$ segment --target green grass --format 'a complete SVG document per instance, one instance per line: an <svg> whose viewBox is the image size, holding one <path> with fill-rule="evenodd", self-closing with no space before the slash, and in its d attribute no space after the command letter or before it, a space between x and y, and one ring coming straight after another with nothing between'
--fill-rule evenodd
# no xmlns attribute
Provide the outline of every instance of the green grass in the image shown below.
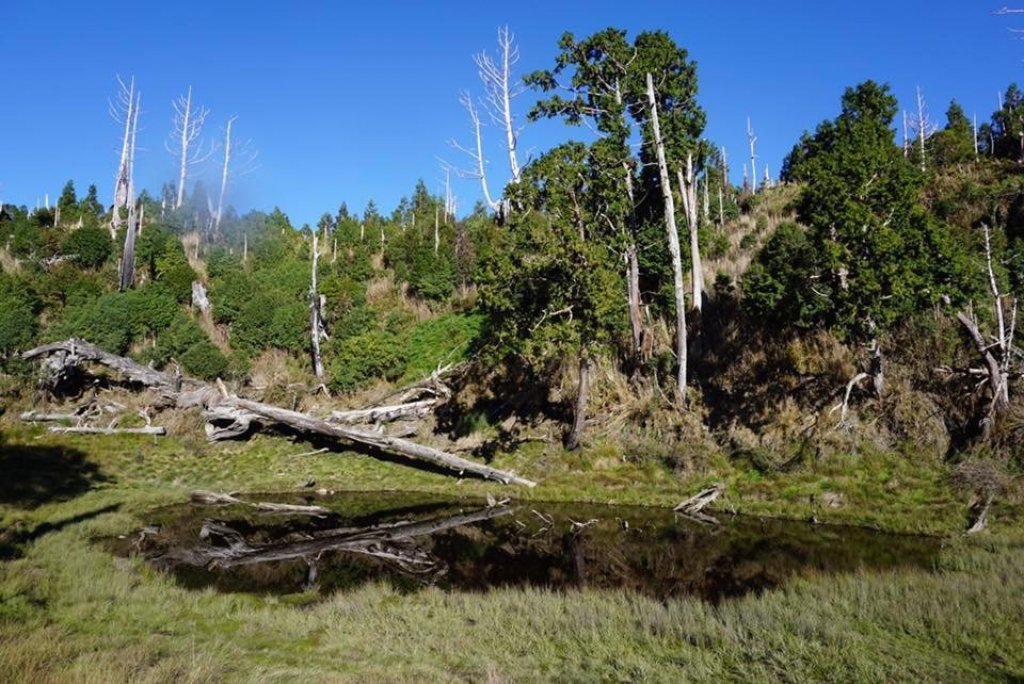
<svg viewBox="0 0 1024 684"><path fill-rule="evenodd" d="M246 596L187 590L138 561L114 558L94 540L136 529L151 506L183 499L190 488L279 490L295 488L311 476L330 489L414 489L469 496L500 490L494 484L455 480L356 455L299 455L312 447L262 436L249 443L210 445L197 439L54 438L37 429L8 429L0 446L0 537L7 560L0 562L0 681L610 681L1015 681L1024 677L1024 537L1012 511L996 511L995 531L973 540L960 537L965 509L936 466L895 455L855 455L788 474L765 475L727 463L713 463L687 480L653 463L626 464L609 444L566 455L531 443L513 455L499 455L494 464L543 480L539 488L514 494L539 499L671 504L710 481L725 480L731 488L721 508L838 521L861 521L896 530L926 530L951 535L934 572L859 573L794 580L779 590L714 606L690 599L661 602L635 595L586 591L558 594L535 589L509 589L480 594L447 593L432 589L402 595L386 584L372 584L310 604L307 597ZM828 510L816 503L825 490L843 495L844 508Z"/></svg>

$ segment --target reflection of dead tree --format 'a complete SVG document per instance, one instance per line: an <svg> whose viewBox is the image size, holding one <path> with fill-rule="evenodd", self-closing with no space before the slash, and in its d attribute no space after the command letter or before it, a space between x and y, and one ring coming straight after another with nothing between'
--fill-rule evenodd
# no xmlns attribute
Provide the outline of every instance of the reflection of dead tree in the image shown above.
<svg viewBox="0 0 1024 684"><path fill-rule="evenodd" d="M91 363L102 365L121 374L130 381L156 391L162 406L168 407L204 409L207 421L206 432L212 441L246 436L256 426L282 427L304 435L348 442L370 448L372 454L378 451L398 455L437 466L461 475L469 473L505 484L516 484L532 487L536 483L510 472L502 471L437 449L400 438L338 423L229 394L221 381L214 386L180 375L171 376L126 358L105 351L85 341L74 338L33 348L22 355L25 360L43 359L47 385L56 386L68 380L81 365Z"/></svg>
<svg viewBox="0 0 1024 684"><path fill-rule="evenodd" d="M393 564L405 571L418 574L444 570L444 563L428 552L417 548L409 542L415 538L427 536L447 530L512 514L515 509L508 507L488 507L474 512L417 522L404 521L368 527L342 527L305 533L298 539L292 538L265 544L252 544L236 529L225 523L206 521L200 533L200 540L217 540L217 545L207 543L188 549L172 549L150 560L156 565L173 566L182 564L208 568L229 568L299 559L319 559L324 552L345 552L368 556Z"/></svg>

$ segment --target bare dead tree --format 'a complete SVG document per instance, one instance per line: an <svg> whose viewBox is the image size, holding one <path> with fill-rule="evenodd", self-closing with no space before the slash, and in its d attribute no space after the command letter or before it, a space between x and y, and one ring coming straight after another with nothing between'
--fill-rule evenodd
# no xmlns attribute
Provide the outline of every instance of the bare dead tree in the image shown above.
<svg viewBox="0 0 1024 684"><path fill-rule="evenodd" d="M234 146L232 140L232 128L237 116L233 116L228 119L225 130L224 150L219 198L213 221L213 229L215 233L219 232L221 222L223 217L224 203L230 178L243 176L255 170L254 162L258 155L250 138Z"/></svg>
<svg viewBox="0 0 1024 684"><path fill-rule="evenodd" d="M486 175L486 162L484 154L481 128L482 124L478 111L469 93L464 91L460 97L460 102L466 110L469 116L474 136L475 144L473 148L467 148L453 139L449 141L449 145L470 157L473 162L473 169L455 169L458 176L465 178L471 178L479 180L486 203L494 212L500 208L500 203L494 200L490 193Z"/></svg>
<svg viewBox="0 0 1024 684"><path fill-rule="evenodd" d="M702 308L704 285L703 272L699 245L696 185L693 173L692 153L687 155L686 173L684 177L682 169L677 169L677 176L680 193L689 231L692 269L691 277L693 306L699 312Z"/></svg>
<svg viewBox="0 0 1024 684"><path fill-rule="evenodd" d="M111 117L123 127L122 143L118 170L115 177L114 198L110 227L111 237L115 238L123 220L121 209L128 209L132 193L132 163L134 155L133 142L135 138L134 127L137 122L136 112L140 101L140 95L136 90L134 77L127 83L117 75L118 91L116 98L107 102Z"/></svg>
<svg viewBox="0 0 1024 684"><path fill-rule="evenodd" d="M485 108L495 124L502 127L505 134L511 181L518 184L521 176L520 166L517 155L518 135L512 111L512 100L524 91L522 82L512 76L512 70L519 59L519 50L514 37L507 26L498 28L497 34L498 54L496 61L485 51L474 55L480 79L483 84L485 93Z"/></svg>
<svg viewBox="0 0 1024 684"><path fill-rule="evenodd" d="M750 118L748 116L747 125L747 133L750 152L751 192L757 193L757 184L756 161L757 157L755 149L757 138L752 127Z"/></svg>
<svg viewBox="0 0 1024 684"><path fill-rule="evenodd" d="M979 158L979 151L978 130L977 117L976 112L973 116L973 141L975 157L976 162Z"/></svg>
<svg viewBox="0 0 1024 684"><path fill-rule="evenodd" d="M926 144L927 140L938 127L929 120L927 110L927 105L920 87L917 87L916 92L917 117L913 123L914 132L918 142L919 153L920 157L919 163L922 172L926 171Z"/></svg>
<svg viewBox="0 0 1024 684"><path fill-rule="evenodd" d="M676 313L676 352L679 365L677 376L677 391L680 403L685 406L686 402L687 376L687 341L685 303L680 247L675 218L675 206L671 188L671 182L665 155L664 143L661 134L652 75L648 72L646 76L647 94L655 142L664 206L666 229L673 270L673 285Z"/></svg>
<svg viewBox="0 0 1024 684"><path fill-rule="evenodd" d="M903 124L903 154L904 158L909 158L909 131L908 118L906 110L903 110L902 114Z"/></svg>
<svg viewBox="0 0 1024 684"><path fill-rule="evenodd" d="M312 361L314 373L317 378L323 378L324 370L320 350L320 343L322 339L328 339L324 323L323 314L325 299L318 291L317 282L317 271L319 252L318 237L314 231L312 238L312 257L311 280L309 293L311 348Z"/></svg>
<svg viewBox="0 0 1024 684"><path fill-rule="evenodd" d="M208 109L204 107L193 108L192 99L192 89L190 85L187 93L172 102L174 114L172 118L172 130L165 144L166 150L176 157L179 167L177 190L174 207L176 210L183 206L186 186L190 167L203 163L211 157L215 150L215 144L206 146L201 138L202 128L209 113Z"/></svg>
<svg viewBox="0 0 1024 684"><path fill-rule="evenodd" d="M997 335L994 341L988 342L981 332L976 319L964 312L959 312L956 317L964 327L985 363L990 400L986 411L979 423L982 439L987 440L991 437L992 429L998 417L1009 409L1009 388L1010 366L1016 350L1013 345L1016 324L1017 304L1015 299L1008 323L1004 303L1006 296L1000 291L993 267L993 257L991 247L990 229L987 224L983 224L983 229L989 286L996 315Z"/></svg>
<svg viewBox="0 0 1024 684"><path fill-rule="evenodd" d="M131 130L128 145L126 170L127 178L124 186L127 190L127 196L128 218L125 233L125 239L121 262L119 288L122 292L132 287L134 283L134 258L135 242L139 224L136 215L136 201L133 177L135 156L137 144L137 134L138 120L141 108L141 93L135 91L135 105L131 108L130 123L127 128ZM115 205L114 212L116 216L119 212L119 208ZM134 81L131 88L134 90Z"/></svg>

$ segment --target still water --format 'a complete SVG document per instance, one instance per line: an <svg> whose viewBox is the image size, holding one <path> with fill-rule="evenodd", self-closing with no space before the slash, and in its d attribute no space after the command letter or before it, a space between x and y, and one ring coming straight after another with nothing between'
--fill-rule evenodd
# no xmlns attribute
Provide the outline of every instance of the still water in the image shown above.
<svg viewBox="0 0 1024 684"><path fill-rule="evenodd" d="M666 509L575 504L520 503L508 504L404 493L340 493L314 502L332 512L318 516L259 512L245 505L177 505L152 511L147 528L113 543L118 554L140 554L152 565L172 573L183 585L195 588L211 586L224 591L266 593L339 592L367 582L385 581L407 592L431 585L450 591L482 592L495 587L534 586L566 591L590 588L636 592L658 598L692 595L713 601L776 588L793 576L861 570L932 569L941 541L934 538L885 534L867 529L735 516L720 516L718 523L690 519ZM249 495L246 500L303 504L311 502L301 494Z"/></svg>

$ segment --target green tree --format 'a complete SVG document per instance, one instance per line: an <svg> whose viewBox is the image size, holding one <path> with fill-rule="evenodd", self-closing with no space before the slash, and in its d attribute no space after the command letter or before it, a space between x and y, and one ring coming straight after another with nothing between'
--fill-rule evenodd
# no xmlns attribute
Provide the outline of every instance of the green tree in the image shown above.
<svg viewBox="0 0 1024 684"><path fill-rule="evenodd" d="M834 120L821 123L813 136L804 136L785 164L793 179L806 183L797 203L799 220L808 227L807 250L789 230L784 242L799 258L777 258L782 246L778 241L758 256L760 267L746 278L744 286L751 311L774 311L779 320L788 319L799 325L826 325L839 334L866 337L900 319L938 301L944 296L959 300L967 281L967 262L961 247L952 239L947 227L928 217L918 203L921 178L896 145L892 125L898 104L887 86L868 81L843 93L841 114ZM771 282L785 283L782 293L772 294Z"/></svg>
<svg viewBox="0 0 1024 684"><path fill-rule="evenodd" d="M61 251L65 254L74 256L74 262L84 268L95 269L103 265L113 252L114 246L110 238L109 231L96 227L84 227L73 231L62 241Z"/></svg>
<svg viewBox="0 0 1024 684"><path fill-rule="evenodd" d="M964 163L974 159L974 136L972 124L959 104L953 99L947 111L947 124L943 129L932 136L929 140L935 161L940 167Z"/></svg>
<svg viewBox="0 0 1024 684"><path fill-rule="evenodd" d="M611 341L624 309L616 253L608 247L608 211L617 201L609 202L605 186L610 171L620 171L616 159L610 169L603 154L593 146L571 141L555 148L524 168L520 183L510 186L511 200L526 210L514 213L505 228L494 232L481 266L480 305L488 317L488 332L483 337L491 342L499 357L517 356L537 368L568 356L577 358L580 370L575 422L565 441L571 449L578 445L585 418L592 358Z"/></svg>

